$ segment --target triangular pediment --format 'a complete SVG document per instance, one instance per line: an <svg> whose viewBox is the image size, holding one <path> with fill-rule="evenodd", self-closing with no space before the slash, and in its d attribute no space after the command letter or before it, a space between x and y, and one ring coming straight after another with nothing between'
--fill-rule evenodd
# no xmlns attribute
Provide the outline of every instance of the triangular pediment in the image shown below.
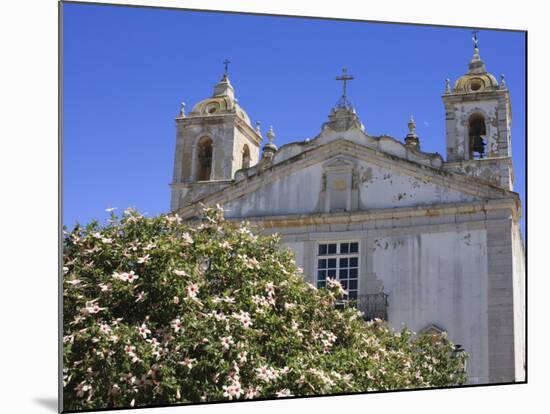
<svg viewBox="0 0 550 414"><path fill-rule="evenodd" d="M472 202L482 200L510 197L511 192L485 184L473 178L444 171L386 154L341 138L298 154L275 165L259 166L248 176L243 175L226 187L180 209L179 213L185 217L193 216L199 209L199 202L206 204L222 204L228 217L238 218L285 215L295 215L363 211Z"/></svg>

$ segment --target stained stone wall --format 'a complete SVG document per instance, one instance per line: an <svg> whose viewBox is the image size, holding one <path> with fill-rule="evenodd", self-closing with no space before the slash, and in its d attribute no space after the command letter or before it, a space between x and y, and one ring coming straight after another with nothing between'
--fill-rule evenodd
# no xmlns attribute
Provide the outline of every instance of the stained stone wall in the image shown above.
<svg viewBox="0 0 550 414"><path fill-rule="evenodd" d="M524 297L523 250L516 224L508 208L480 208L477 212L456 206L455 211L447 209L448 214L422 214L417 210L407 218L405 212L393 218L378 219L373 217L358 220L342 215L338 221L329 215L283 221L273 217L252 219L257 227L267 233L280 233L285 246L294 251L298 263L304 270L304 277L312 283L316 283L316 255L318 242L331 241L358 241L360 258L359 295L383 291L389 295L388 318L395 329L405 325L417 332L433 324L447 331L451 340L462 345L470 355L468 367L469 383L479 384L519 381L524 379L524 354L515 352L515 347L524 348Z"/></svg>

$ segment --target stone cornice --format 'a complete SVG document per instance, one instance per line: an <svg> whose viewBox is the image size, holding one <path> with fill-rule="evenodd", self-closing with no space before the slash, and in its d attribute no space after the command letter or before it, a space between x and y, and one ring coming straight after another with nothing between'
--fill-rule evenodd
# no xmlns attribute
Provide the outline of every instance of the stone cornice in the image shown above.
<svg viewBox="0 0 550 414"><path fill-rule="evenodd" d="M254 224L260 224L265 228L295 227L309 225L336 224L348 224L376 220L395 220L418 217L430 217L439 216L484 213L501 210L509 211L514 221L519 220L521 213L519 205L519 200L515 197L497 200L489 200L472 203L454 203L425 206L421 206L357 211L345 213L320 213L291 215L246 217L246 220ZM237 218L229 220L242 220L242 218Z"/></svg>

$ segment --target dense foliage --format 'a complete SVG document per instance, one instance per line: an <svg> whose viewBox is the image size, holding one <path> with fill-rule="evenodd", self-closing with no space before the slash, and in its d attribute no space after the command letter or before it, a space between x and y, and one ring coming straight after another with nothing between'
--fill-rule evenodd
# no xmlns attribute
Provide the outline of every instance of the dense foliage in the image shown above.
<svg viewBox="0 0 550 414"><path fill-rule="evenodd" d="M454 346L442 335L415 336L407 329L396 333L383 321L365 322L354 307L337 309L334 302L345 294L338 281L330 281L328 289L318 289L305 282L289 251L281 249L277 236L254 235L245 223L237 224L224 221L221 209L207 209L201 222L185 225L176 214L147 218L132 210L126 210L120 219L113 212L106 226L93 222L84 228L78 226L64 236L64 296L63 300L64 358L64 406L66 410L309 395L454 385L464 383L463 365L466 355L453 353Z"/></svg>

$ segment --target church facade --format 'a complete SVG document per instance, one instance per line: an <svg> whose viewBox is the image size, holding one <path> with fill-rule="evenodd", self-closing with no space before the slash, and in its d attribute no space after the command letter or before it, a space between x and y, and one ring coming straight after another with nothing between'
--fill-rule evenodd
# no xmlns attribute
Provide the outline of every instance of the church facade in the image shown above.
<svg viewBox="0 0 550 414"><path fill-rule="evenodd" d="M246 113L238 104L226 71L211 97L200 102L186 115L184 106L176 119L177 133L170 209L186 219L196 218L203 205L222 204L227 219L248 220L265 232L281 234L283 244L292 249L305 277L316 286L322 287L328 278L338 278L368 318L382 318L398 329L404 325L417 332L428 330L444 331L470 355L467 367L470 384L515 382L525 380L525 256L519 225L521 206L518 194L513 191L513 173L510 132L512 117L509 92L502 77L499 82L486 69L476 42L467 73L458 79L453 86L447 81L442 99L446 114L446 159L437 153L422 152L412 116L404 140L368 134L344 93L315 138L278 147L273 142L276 135L271 127L267 133L268 142L263 146L259 126L253 127ZM351 78L345 73L339 79L345 83Z"/></svg>

